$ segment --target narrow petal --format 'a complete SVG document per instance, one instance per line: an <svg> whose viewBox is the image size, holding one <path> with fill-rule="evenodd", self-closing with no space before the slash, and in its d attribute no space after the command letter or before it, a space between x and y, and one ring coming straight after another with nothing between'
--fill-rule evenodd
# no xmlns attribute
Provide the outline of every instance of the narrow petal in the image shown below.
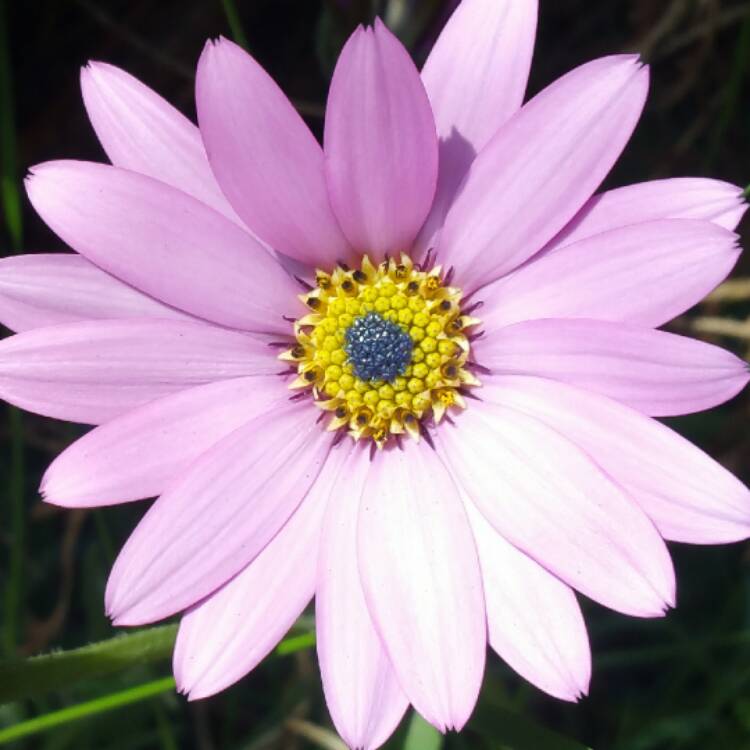
<svg viewBox="0 0 750 750"><path fill-rule="evenodd" d="M245 334L194 322L140 319L135 320L87 321L39 329L15 335L0 342L0 397L20 407L49 417L90 424L100 424L151 401L190 387L214 381L251 375L270 374L279 370L278 363L267 345Z"/></svg>
<svg viewBox="0 0 750 750"><path fill-rule="evenodd" d="M437 455L425 444L416 445L409 440L402 451L396 450L375 457L363 494L358 526L359 567L364 593L374 624L384 642L402 688L415 708L441 731L462 728L473 710L481 683L485 661L486 627L482 582L475 544L457 489Z"/></svg>
<svg viewBox="0 0 750 750"><path fill-rule="evenodd" d="M256 61L236 44L223 39L207 42L198 65L196 81L196 102L200 127L212 168L226 196L251 230L276 250L311 265L331 266L337 259L348 258L350 251L334 217L329 201L325 182L322 150L307 126L282 91Z"/></svg>
<svg viewBox="0 0 750 750"><path fill-rule="evenodd" d="M70 161L48 163L35 167L26 184L30 200L45 222L69 245L107 272L168 304L222 325L262 332L288 333L288 325L280 316L292 309L298 289L294 281L256 240L220 214L183 192L139 174L106 165Z"/></svg>
<svg viewBox="0 0 750 750"><path fill-rule="evenodd" d="M510 275L483 290L479 295L485 304L481 311L482 320L489 331L524 320L544 318L591 318L655 327L662 325L696 304L728 275L738 259L740 251L735 234L712 223L694 220L661 220L620 228L585 239L533 260Z"/></svg>
<svg viewBox="0 0 750 750"><path fill-rule="evenodd" d="M640 183L612 190L592 197L574 218L548 245L543 252L550 252L555 249L604 232L630 225L663 219L689 219L710 221L731 231L735 229L747 207L742 188L718 180L703 178L674 178Z"/></svg>
<svg viewBox="0 0 750 750"><path fill-rule="evenodd" d="M457 267L457 279L466 291L472 291L509 272L534 254L570 221L596 189L616 161L634 129L644 104L648 86L648 70L640 65L635 56L614 56L593 61L574 70L548 87L528 103L497 133L475 161L447 217L438 248L440 262Z"/></svg>
<svg viewBox="0 0 750 750"><path fill-rule="evenodd" d="M542 690L560 699L574 701L587 693L591 675L591 653L585 623L574 593L570 588L508 542L492 528L471 501L466 501L466 507L478 549L483 577L487 611L489 642L493 649L519 674Z"/></svg>
<svg viewBox="0 0 750 750"><path fill-rule="evenodd" d="M559 380L608 396L651 416L671 416L699 411L713 407L735 396L750 380L748 365L728 351L704 342L665 332L619 323L582 319L543 319L524 322L493 331L487 338L477 341L475 353L481 363L497 374L528 374Z"/></svg>
<svg viewBox="0 0 750 750"><path fill-rule="evenodd" d="M345 45L335 69L329 93L324 139L326 175L332 205L343 231L356 250L369 253L379 261L385 253L396 253L410 248L429 211L435 192L438 162L438 143L432 111L418 72L404 47L380 21L376 20L374 29L357 29Z"/></svg>
<svg viewBox="0 0 750 750"><path fill-rule="evenodd" d="M663 615L666 608L674 605L675 587L674 572L666 546L647 516L579 447L540 421L521 412L486 402L461 414L455 426L444 425L435 435L440 451L458 481L489 522L506 539L571 586L604 605L626 614L649 617Z"/></svg>
<svg viewBox="0 0 750 750"><path fill-rule="evenodd" d="M453 13L429 55L421 74L434 114L440 141L438 186L430 214L419 236L418 245L423 250L432 247L460 184L476 155L497 131L521 106L526 88L531 62L537 23L538 0L464 0Z"/></svg>
<svg viewBox="0 0 750 750"><path fill-rule="evenodd" d="M78 255L57 253L14 256L0 259L0 323L17 333L53 325L96 319L141 318L153 318L187 320L189 316L150 297L125 284Z"/></svg>
<svg viewBox="0 0 750 750"><path fill-rule="evenodd" d="M329 454L318 477L299 507L278 533L250 564L225 585L186 613L181 620L173 657L174 671L179 690L193 700L208 697L237 682L265 658L294 623L313 597L317 575L315 562L320 540L321 523L334 482L349 449L348 445Z"/></svg>
<svg viewBox="0 0 750 750"><path fill-rule="evenodd" d="M113 165L149 176L181 190L218 211L237 224L243 225L222 193L212 173L198 128L165 100L134 77L113 65L93 61L81 70L81 85L84 103L91 123L103 148Z"/></svg>
<svg viewBox="0 0 750 750"><path fill-rule="evenodd" d="M108 613L117 625L133 625L156 621L186 609L216 590L249 564L274 537L292 514L315 481L329 451L330 437L315 423L314 412L308 404L287 403L272 412L261 414L227 436L199 458L176 484L172 485L150 508L118 556L108 582L105 599Z"/></svg>
<svg viewBox="0 0 750 750"><path fill-rule="evenodd" d="M124 414L86 434L57 457L43 477L41 488L45 501L67 507L93 507L127 502L157 496L183 475L199 457L226 436L260 414L273 411L279 401L287 401L288 393L283 382L275 374L226 380L183 390Z"/></svg>
<svg viewBox="0 0 750 750"><path fill-rule="evenodd" d="M409 702L399 686L389 658L373 625L364 597L357 564L357 521L362 493L370 471L369 450L358 445L350 454L332 490L324 522L318 560L318 585L316 597L316 623L318 656L326 701L337 730L350 748L376 748L390 736L405 712Z"/></svg>
<svg viewBox="0 0 750 750"><path fill-rule="evenodd" d="M666 539L694 543L716 544L740 540L750 536L750 492L742 483L702 451L665 426L609 399L564 384L531 377L504 376L485 378L483 395L486 399L526 413L543 421L578 445L643 508Z"/></svg>

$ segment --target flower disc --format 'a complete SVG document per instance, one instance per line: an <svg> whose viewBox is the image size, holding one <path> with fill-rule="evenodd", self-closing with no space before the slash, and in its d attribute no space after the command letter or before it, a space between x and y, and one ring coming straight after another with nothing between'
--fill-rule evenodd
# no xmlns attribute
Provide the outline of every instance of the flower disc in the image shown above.
<svg viewBox="0 0 750 750"><path fill-rule="evenodd" d="M317 271L317 287L300 298L312 312L295 322L296 345L280 357L297 364L298 375L291 388L309 388L318 406L332 414L328 429L348 431L355 439L370 438L381 448L391 436L407 433L418 440L422 421L430 418L439 423L449 407L465 408L464 389L480 384L467 367L470 344L465 329L480 322L461 312L461 290L448 285L439 265L427 271L403 254L399 262L391 258L375 267L366 255L356 271L340 265L330 273Z"/></svg>

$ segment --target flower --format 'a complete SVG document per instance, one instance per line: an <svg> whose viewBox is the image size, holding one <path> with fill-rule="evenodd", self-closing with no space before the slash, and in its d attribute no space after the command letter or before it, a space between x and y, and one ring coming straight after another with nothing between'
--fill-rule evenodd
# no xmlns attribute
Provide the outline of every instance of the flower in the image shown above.
<svg viewBox="0 0 750 750"><path fill-rule="evenodd" d="M574 589L612 609L635 616L661 616L675 601L675 580L665 541L727 543L750 536L748 489L707 456L653 418L710 408L736 394L749 380L745 363L716 347L655 329L698 301L729 273L739 254L733 229L746 209L739 188L705 178L662 180L593 195L630 137L646 98L649 71L632 56L605 57L573 70L522 106L536 25L536 2L464 0L445 28L420 75L403 47L381 23L354 32L341 53L330 89L323 150L273 81L246 52L224 39L207 44L198 66L196 93L200 131L137 80L111 66L93 62L81 73L85 107L112 165L64 161L34 167L27 192L40 217L78 254L24 256L0 262L0 320L19 333L0 343L0 396L43 415L97 426L57 458L42 480L45 500L67 507L98 506L158 496L120 553L107 586L106 609L117 625L139 625L184 612L173 661L179 687L193 699L214 694L242 677L266 655L315 596L318 652L326 697L335 726L352 748L375 748L389 736L410 703L440 730L462 727L473 709L482 680L486 642L525 678L552 695L572 701L588 691L591 652Z"/></svg>

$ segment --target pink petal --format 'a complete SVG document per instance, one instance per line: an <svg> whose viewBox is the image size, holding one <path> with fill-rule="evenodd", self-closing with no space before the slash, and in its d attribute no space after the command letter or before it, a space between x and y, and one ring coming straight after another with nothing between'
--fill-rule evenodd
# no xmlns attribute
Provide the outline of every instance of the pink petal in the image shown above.
<svg viewBox="0 0 750 750"><path fill-rule="evenodd" d="M475 161L447 217L438 248L440 263L457 266L457 282L468 292L491 282L519 265L536 252L570 221L607 174L625 146L641 113L648 88L648 70L640 65L635 56L614 56L593 61L574 70L548 87L528 103L497 133Z"/></svg>
<svg viewBox="0 0 750 750"><path fill-rule="evenodd" d="M384 254L408 250L428 214L435 192L438 162L438 146L432 111L417 70L403 46L380 21L376 20L374 29L358 28L345 45L335 69L329 93L324 139L326 176L332 204L341 227L355 249L381 261Z"/></svg>
<svg viewBox="0 0 750 750"><path fill-rule="evenodd" d="M478 295L485 303L481 310L482 320L489 331L520 321L543 318L589 318L630 323L651 327L662 325L698 302L727 276L739 257L736 235L712 223L694 220L662 220L620 228L574 243L526 264L510 275L487 288Z"/></svg>
<svg viewBox="0 0 750 750"><path fill-rule="evenodd" d="M517 411L484 402L464 411L454 426L444 425L434 434L442 455L467 494L499 533L562 580L598 602L623 613L647 617L663 615L666 608L674 604L674 572L666 546L650 521L635 503L620 490L581 449L542 422Z"/></svg>
<svg viewBox="0 0 750 750"><path fill-rule="evenodd" d="M742 188L718 180L702 178L675 178L640 183L612 190L591 198L574 219L545 247L545 253L604 232L630 225L662 219L693 219L713 222L729 230L734 230L747 208Z"/></svg>
<svg viewBox="0 0 750 750"><path fill-rule="evenodd" d="M267 375L220 381L177 392L122 415L86 434L67 449L53 462L43 477L41 488L45 501L67 507L91 507L127 502L159 495L186 472L198 458L216 443L258 415L276 409L279 401L287 401L288 390L277 375Z"/></svg>
<svg viewBox="0 0 750 750"><path fill-rule="evenodd" d="M179 689L193 700L207 697L219 692L245 676L272 650L300 615L314 594L317 575L315 561L320 539L321 524L333 483L348 452L348 445L330 452L318 477L299 507L278 533L247 567L221 588L186 613L181 621L173 658L174 670Z"/></svg>
<svg viewBox="0 0 750 750"><path fill-rule="evenodd" d="M117 280L79 255L58 253L14 256L0 259L0 322L12 330L19 332L47 326L93 319L140 318L154 318L186 320L189 316L154 299Z"/></svg>
<svg viewBox="0 0 750 750"><path fill-rule="evenodd" d="M91 424L99 424L156 399L190 387L219 380L278 372L278 363L267 345L243 333L185 321L137 319L133 320L87 321L39 329L15 335L0 342L0 397L24 409L55 418Z"/></svg>
<svg viewBox="0 0 750 750"><path fill-rule="evenodd" d="M435 117L440 143L438 187L431 211L416 243L423 250L433 246L459 185L476 155L497 131L521 107L530 68L537 22L537 0L463 0L446 25L428 57L421 74Z"/></svg>
<svg viewBox="0 0 750 750"><path fill-rule="evenodd" d="M745 486L706 454L667 427L611 400L568 385L531 377L503 376L485 378L482 392L484 398L511 408L521 410L542 421L577 444L638 503L653 520L661 534L668 539L693 543L725 543L750 537L750 494Z"/></svg>
<svg viewBox="0 0 750 750"><path fill-rule="evenodd" d="M350 748L376 748L388 738L398 724L408 706L408 701L400 687L390 661L372 623L362 589L357 564L357 521L362 493L371 469L368 448L359 445L350 454L330 494L330 499L324 522L318 561L318 587L316 597L316 624L318 655L326 701L336 729Z"/></svg>
<svg viewBox="0 0 750 750"><path fill-rule="evenodd" d="M359 517L358 534L359 567L364 593L374 624L383 640L402 688L417 710L440 730L463 727L475 705L483 674L486 643L485 612L480 571L473 537L456 487L438 457L427 445L407 441L403 451L395 450L376 456L364 489Z"/></svg>
<svg viewBox="0 0 750 750"><path fill-rule="evenodd" d="M214 173L229 201L252 231L276 250L312 265L330 266L339 258L347 258L351 252L338 226L329 203L323 168L323 153L311 132L284 94L258 63L237 45L225 39L206 44L198 65L196 84L196 101L200 128Z"/></svg>
<svg viewBox="0 0 750 750"><path fill-rule="evenodd" d="M70 161L48 163L35 167L27 182L27 190L34 207L53 230L69 245L109 273L168 304L222 325L262 332L288 333L290 327L280 316L293 308L298 286L255 239L212 209L184 193L145 176L106 165Z"/></svg>
<svg viewBox="0 0 750 750"><path fill-rule="evenodd" d="M587 632L580 608L572 590L508 542L493 529L471 502L467 500L466 507L478 548L483 576L487 613L490 645L514 670L542 690L560 699L575 701L587 693L591 674L591 655Z"/></svg>
<svg viewBox="0 0 750 750"><path fill-rule="evenodd" d="M81 70L81 88L87 112L101 144L113 165L157 179L183 191L216 210L237 224L243 225L222 193L211 171L198 128L165 100L134 77L113 65L93 61Z"/></svg>
<svg viewBox="0 0 750 750"><path fill-rule="evenodd" d="M310 404L286 403L273 411L259 415L220 441L195 461L179 482L172 485L150 508L123 548L114 565L107 587L105 600L108 613L117 625L136 625L163 619L194 604L220 587L251 562L274 537L292 514L315 481L329 451L331 439L315 422L315 414Z"/></svg>
<svg viewBox="0 0 750 750"><path fill-rule="evenodd" d="M529 374L564 381L618 400L629 406L652 416L671 416L699 411L713 407L735 396L750 380L747 364L726 350L700 341L669 333L624 324L584 319L543 319L523 322L494 331L476 344L475 353L481 363L497 374Z"/></svg>

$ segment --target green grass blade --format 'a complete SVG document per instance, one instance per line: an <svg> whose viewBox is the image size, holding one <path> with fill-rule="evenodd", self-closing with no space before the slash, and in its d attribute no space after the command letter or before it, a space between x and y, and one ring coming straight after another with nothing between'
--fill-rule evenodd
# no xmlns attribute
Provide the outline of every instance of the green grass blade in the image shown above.
<svg viewBox="0 0 750 750"><path fill-rule="evenodd" d="M243 29L237 8L233 0L222 0L222 4L232 36L235 42L247 50L249 50L248 42Z"/></svg>
<svg viewBox="0 0 750 750"><path fill-rule="evenodd" d="M0 0L0 170L0 195L2 199L4 215L12 245L16 251L20 250L22 242L22 224L21 201L17 178L15 125L14 120L14 104L12 90L12 80L8 47L9 34L6 21L7 15L6 0Z"/></svg>
<svg viewBox="0 0 750 750"><path fill-rule="evenodd" d="M2 627L2 646L5 654L11 655L15 652L20 635L23 600L25 522L24 489L24 450L22 416L16 408L8 407L10 442L10 474L7 486L7 495L0 498L9 510L10 519L9 526L11 543L4 600L4 619ZM3 214L12 246L16 252L20 250L22 241L22 225L21 200L17 177L15 124L10 59L8 48L7 8L5 0L0 0L0 196L2 200Z"/></svg>
<svg viewBox="0 0 750 750"><path fill-rule="evenodd" d="M157 680L56 711L19 723L5 729L0 730L0 744L6 744L26 737L55 729L66 724L130 705L134 703L149 699L175 689L175 680L171 677Z"/></svg>

